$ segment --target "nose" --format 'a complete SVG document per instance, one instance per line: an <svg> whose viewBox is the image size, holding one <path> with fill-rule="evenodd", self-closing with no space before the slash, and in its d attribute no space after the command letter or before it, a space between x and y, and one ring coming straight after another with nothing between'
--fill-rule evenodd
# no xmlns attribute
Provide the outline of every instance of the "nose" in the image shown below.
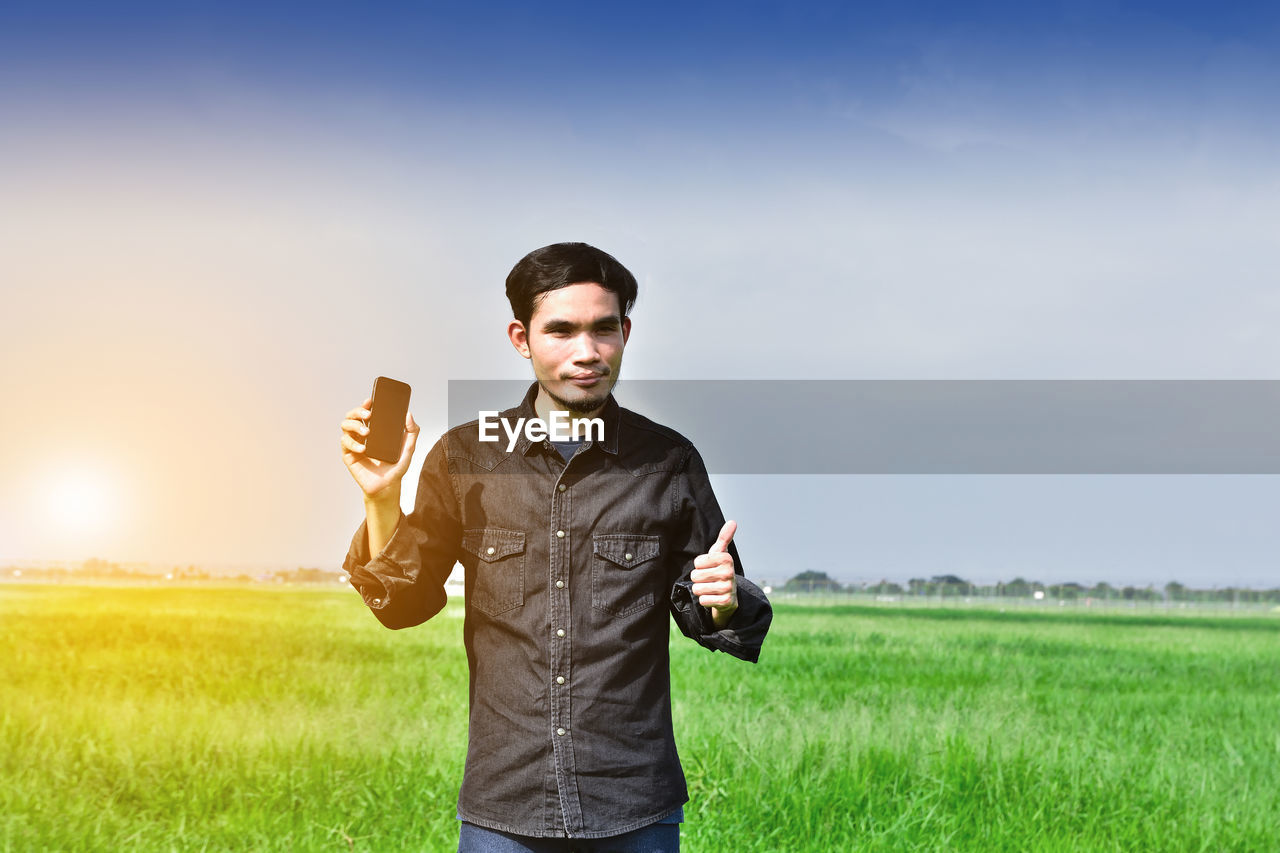
<svg viewBox="0 0 1280 853"><path fill-rule="evenodd" d="M585 333L576 336L573 349L573 362L578 363L589 364L599 362L599 356L595 336L589 333Z"/></svg>

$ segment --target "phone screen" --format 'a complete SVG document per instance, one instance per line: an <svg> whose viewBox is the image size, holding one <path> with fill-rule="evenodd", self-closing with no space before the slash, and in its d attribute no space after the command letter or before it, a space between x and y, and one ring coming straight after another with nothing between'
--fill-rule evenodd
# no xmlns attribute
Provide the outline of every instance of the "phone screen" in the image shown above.
<svg viewBox="0 0 1280 853"><path fill-rule="evenodd" d="M389 462L398 462L402 450L411 388L408 384L380 375L375 381L372 396L365 453L368 457Z"/></svg>

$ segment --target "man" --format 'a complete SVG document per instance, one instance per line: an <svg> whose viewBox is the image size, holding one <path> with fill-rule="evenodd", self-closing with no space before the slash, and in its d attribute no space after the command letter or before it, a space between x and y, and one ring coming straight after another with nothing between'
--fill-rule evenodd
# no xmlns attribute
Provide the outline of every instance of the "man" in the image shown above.
<svg viewBox="0 0 1280 853"><path fill-rule="evenodd" d="M343 458L364 495L366 518L354 536L343 567L375 616L390 629L420 624L445 604L444 583L456 561L465 569L464 637L470 673L469 745L458 805L461 850L676 850L687 789L673 739L669 687L668 612L684 634L706 647L755 662L771 619L771 606L758 587L743 577L731 521L724 521L699 453L682 435L618 406L611 393L619 373L637 287L633 275L608 253L582 243L560 243L536 250L517 263L506 280L514 318L506 329L513 347L532 364L536 380L518 406L501 413L500 440L484 440L484 418L447 431L424 460L412 515L400 511L400 484L420 432L410 413L400 459L393 465L363 457L369 398L341 422ZM527 430L509 442L506 437L534 418L553 427L557 417L579 428L580 441L554 441Z"/></svg>

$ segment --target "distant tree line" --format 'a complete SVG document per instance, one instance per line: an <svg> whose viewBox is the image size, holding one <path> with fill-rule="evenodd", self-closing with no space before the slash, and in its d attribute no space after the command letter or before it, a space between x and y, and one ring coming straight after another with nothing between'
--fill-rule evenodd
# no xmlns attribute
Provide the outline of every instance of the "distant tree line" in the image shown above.
<svg viewBox="0 0 1280 853"><path fill-rule="evenodd" d="M92 557L77 564L53 565L12 565L0 570L0 576L23 581L52 581L73 583L78 580L101 580L154 582L159 580L178 581L226 581L304 584L334 584L342 575L339 571L308 567L277 571L251 576L243 573L235 576L219 576L194 565L160 568L152 567L145 571L96 557Z"/></svg>
<svg viewBox="0 0 1280 853"><path fill-rule="evenodd" d="M27 566L23 565L13 565L5 568L2 574L26 580L48 580L72 582L78 579L111 580L145 580L152 581L162 577L184 580L208 580L210 576L208 572L194 565L181 566L145 571L96 557L91 557L77 564Z"/></svg>
<svg viewBox="0 0 1280 853"><path fill-rule="evenodd" d="M833 593L942 597L974 596L1022 598L1033 597L1038 591L1055 600L1098 599L1102 600L1253 603L1280 602L1280 588L1262 590L1242 587L1226 587L1211 589L1196 589L1172 580L1162 587L1113 586L1105 582L1089 585L1072 582L1046 584L1017 577L1011 581L988 584L977 584L951 574L910 579L905 586L885 580L879 582L843 585L822 571L804 571L789 579L781 588L788 592Z"/></svg>

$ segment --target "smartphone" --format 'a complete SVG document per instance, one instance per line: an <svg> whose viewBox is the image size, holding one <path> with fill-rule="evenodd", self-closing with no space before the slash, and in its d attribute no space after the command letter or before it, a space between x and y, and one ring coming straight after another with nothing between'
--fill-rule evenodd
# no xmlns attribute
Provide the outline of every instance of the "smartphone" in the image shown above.
<svg viewBox="0 0 1280 853"><path fill-rule="evenodd" d="M400 459L405 433L405 424L411 390L408 384L380 375L374 383L370 413L367 423L369 430L365 443L365 456L387 462L396 462Z"/></svg>

